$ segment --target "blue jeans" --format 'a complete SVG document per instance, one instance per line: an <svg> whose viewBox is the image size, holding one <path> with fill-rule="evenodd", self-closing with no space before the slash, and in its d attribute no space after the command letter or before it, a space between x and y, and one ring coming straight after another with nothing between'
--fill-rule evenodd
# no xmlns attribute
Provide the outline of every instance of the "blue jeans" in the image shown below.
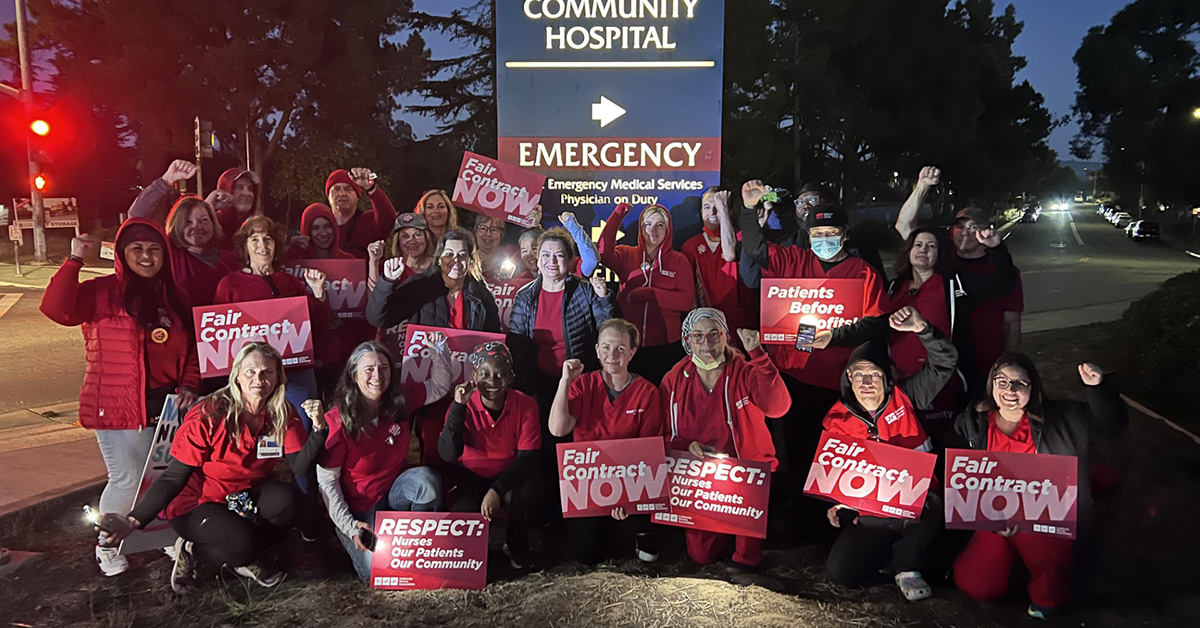
<svg viewBox="0 0 1200 628"><path fill-rule="evenodd" d="M312 432L312 422L302 407L304 402L309 399L320 399L314 368L302 369L304 370L286 372L287 380L285 387L285 395L287 400L294 408L308 432ZM295 476L294 483L303 494L309 494L311 485L310 478Z"/></svg>
<svg viewBox="0 0 1200 628"><path fill-rule="evenodd" d="M442 493L441 477L431 467L414 467L402 472L393 483L387 495L371 509L363 512L353 512L355 519L369 523L374 530L375 522L376 511L403 511L426 512L436 511L441 507ZM337 536L350 556L356 573L363 581L369 581L371 570L372 552L358 550L350 537L338 528Z"/></svg>

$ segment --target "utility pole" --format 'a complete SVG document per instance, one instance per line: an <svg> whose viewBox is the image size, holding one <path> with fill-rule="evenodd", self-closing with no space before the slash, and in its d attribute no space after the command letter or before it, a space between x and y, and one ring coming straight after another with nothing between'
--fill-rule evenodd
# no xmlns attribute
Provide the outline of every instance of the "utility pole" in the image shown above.
<svg viewBox="0 0 1200 628"><path fill-rule="evenodd" d="M42 193L33 182L40 176L40 165L33 158L33 148L31 140L27 134L27 154L33 224L33 238L35 262L44 263L48 261L45 233L45 220ZM27 28L26 19L25 0L15 0L16 24L21 81L20 98L23 102L27 125L33 114L33 91L29 52L26 34Z"/></svg>

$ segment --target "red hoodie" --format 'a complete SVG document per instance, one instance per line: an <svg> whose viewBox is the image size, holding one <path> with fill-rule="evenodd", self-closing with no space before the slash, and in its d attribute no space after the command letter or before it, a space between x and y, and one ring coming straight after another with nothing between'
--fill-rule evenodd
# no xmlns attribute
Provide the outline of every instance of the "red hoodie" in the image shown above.
<svg viewBox="0 0 1200 628"><path fill-rule="evenodd" d="M681 252L687 257L694 268L697 285L697 306L719 309L724 313L731 331L741 328L759 329L759 297L757 291L748 288L739 278L737 261L727 262L722 255L720 242L710 240L704 231L685 242ZM735 334L735 340L740 347L740 339Z"/></svg>
<svg viewBox="0 0 1200 628"><path fill-rule="evenodd" d="M200 377L195 344L189 322L181 319L176 312L170 310L171 324L165 342L156 343L124 307L124 291L127 284L125 263L118 251L114 274L79 282L80 262L67 260L51 280L43 296L40 309L51 320L65 326L81 326L85 342L86 369L79 399L79 422L87 429L139 429L147 425L145 402L147 388L173 384L199 390ZM166 234L157 222L140 218L130 218L122 225L121 231L132 224L148 225L156 230L167 243ZM172 282L171 260L164 250L164 266L158 274Z"/></svg>
<svg viewBox="0 0 1200 628"><path fill-rule="evenodd" d="M659 346L681 341L682 316L695 307L695 281L691 264L683 254L672 249L673 225L669 211L659 205L646 206L637 222L638 246L616 245L617 232L631 208L629 204L619 204L608 220L598 242L598 249L602 263L617 274L620 284L618 300L625 318L635 325L642 334L642 346ZM653 258L647 257L642 222L647 210L660 209L667 217L667 233L661 246Z"/></svg>
<svg viewBox="0 0 1200 628"><path fill-rule="evenodd" d="M288 247L287 255L288 260L307 259L357 259L354 255L341 249L341 231L331 208L323 203L312 203L303 211L300 227L300 235L309 238L309 246L301 247L294 244ZM324 218L330 222L333 228L334 236L331 248L322 254L311 238L312 223L318 218Z"/></svg>
<svg viewBox="0 0 1200 628"><path fill-rule="evenodd" d="M225 239L217 245L223 249L232 249L234 236L246 218L257 213L259 209L261 190L261 180L256 173L235 167L228 169L221 174L217 183L217 188L232 195L234 183L243 176L249 176L254 184L255 194L255 203L250 213L243 215L239 214L234 206L217 209L216 213Z"/></svg>
<svg viewBox="0 0 1200 628"><path fill-rule="evenodd" d="M766 417L778 418L790 409L792 400L778 370L761 347L751 351L749 361L739 352L731 349L727 350L724 385L720 393L722 401L720 408L692 407L687 404L689 386L702 386L690 356L676 364L663 379L660 388L660 398L663 405L664 435L668 448L686 450L691 440L679 433L679 423L698 418L714 421L723 421L729 430L736 457L761 462L770 462L773 471L778 465L771 436L765 422Z"/></svg>

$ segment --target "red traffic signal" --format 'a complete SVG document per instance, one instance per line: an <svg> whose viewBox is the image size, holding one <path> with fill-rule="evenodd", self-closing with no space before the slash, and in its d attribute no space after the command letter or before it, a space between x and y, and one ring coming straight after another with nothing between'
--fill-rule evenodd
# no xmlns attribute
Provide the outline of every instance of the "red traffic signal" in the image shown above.
<svg viewBox="0 0 1200 628"><path fill-rule="evenodd" d="M42 137L47 136L50 132L50 125L45 119L35 119L30 124L30 130L35 134Z"/></svg>
<svg viewBox="0 0 1200 628"><path fill-rule="evenodd" d="M44 190L48 182L43 175L38 175L34 178L33 183L37 190Z"/></svg>

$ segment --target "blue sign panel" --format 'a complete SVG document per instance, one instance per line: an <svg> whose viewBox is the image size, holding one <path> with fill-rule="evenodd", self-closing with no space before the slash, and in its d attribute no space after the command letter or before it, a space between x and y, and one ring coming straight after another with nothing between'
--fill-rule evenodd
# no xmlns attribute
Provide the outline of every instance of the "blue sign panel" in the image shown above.
<svg viewBox="0 0 1200 628"><path fill-rule="evenodd" d="M660 204L672 209L677 237L699 228L698 205L701 192L719 182L722 91L724 0L496 0L499 159L549 176L541 202L547 218L571 210L583 223L598 226L619 202L630 202L635 208L628 220L632 225L645 205Z"/></svg>

